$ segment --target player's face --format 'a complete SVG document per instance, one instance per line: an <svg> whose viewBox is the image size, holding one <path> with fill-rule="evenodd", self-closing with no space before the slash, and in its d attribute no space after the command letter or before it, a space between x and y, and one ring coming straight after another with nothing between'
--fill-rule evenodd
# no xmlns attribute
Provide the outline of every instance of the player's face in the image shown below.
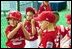
<svg viewBox="0 0 72 49"><path fill-rule="evenodd" d="M27 20L31 20L32 19L34 14L31 12L27 12Z"/></svg>
<svg viewBox="0 0 72 49"><path fill-rule="evenodd" d="M10 19L9 20L9 24L14 27L17 25L18 21L12 18Z"/></svg>
<svg viewBox="0 0 72 49"><path fill-rule="evenodd" d="M42 21L41 23L40 21L40 26L42 30L44 30L48 28L48 21Z"/></svg>

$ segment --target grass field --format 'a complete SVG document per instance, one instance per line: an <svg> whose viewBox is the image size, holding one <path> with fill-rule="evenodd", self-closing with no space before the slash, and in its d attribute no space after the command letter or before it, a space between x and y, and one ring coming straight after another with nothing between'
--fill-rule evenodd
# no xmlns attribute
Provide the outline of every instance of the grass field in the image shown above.
<svg viewBox="0 0 72 49"><path fill-rule="evenodd" d="M5 33L5 31L7 24L6 16L2 15L1 16L1 48L6 48L6 45L5 44L7 40ZM60 18L59 23L58 21L57 25L62 25L67 26L66 22L65 15L70 13L72 12L68 10L64 10L59 12Z"/></svg>

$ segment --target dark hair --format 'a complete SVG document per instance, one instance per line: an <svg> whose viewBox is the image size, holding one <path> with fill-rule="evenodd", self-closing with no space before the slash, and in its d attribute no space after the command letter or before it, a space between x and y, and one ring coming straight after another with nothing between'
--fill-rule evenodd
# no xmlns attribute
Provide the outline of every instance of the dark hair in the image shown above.
<svg viewBox="0 0 72 49"><path fill-rule="evenodd" d="M53 11L53 13L59 16L59 13L57 11Z"/></svg>
<svg viewBox="0 0 72 49"><path fill-rule="evenodd" d="M26 10L26 15L28 11L29 13L29 11L33 13L34 15L35 13L35 9L31 7L27 7Z"/></svg>
<svg viewBox="0 0 72 49"><path fill-rule="evenodd" d="M55 23L57 23L59 20L59 13L57 11L53 11L53 12L55 15L56 19Z"/></svg>
<svg viewBox="0 0 72 49"><path fill-rule="evenodd" d="M7 20L8 26L10 23L8 22L9 20L8 18ZM18 21L21 22L23 20Z"/></svg>
<svg viewBox="0 0 72 49"><path fill-rule="evenodd" d="M36 13L32 11L28 11L30 12L34 14Z"/></svg>

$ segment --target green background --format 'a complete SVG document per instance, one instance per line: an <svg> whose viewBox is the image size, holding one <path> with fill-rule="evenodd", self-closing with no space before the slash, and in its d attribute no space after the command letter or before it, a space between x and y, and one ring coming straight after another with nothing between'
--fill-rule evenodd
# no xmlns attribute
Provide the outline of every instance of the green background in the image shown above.
<svg viewBox="0 0 72 49"><path fill-rule="evenodd" d="M8 15L4 16L4 14L1 14L1 48L6 48L6 44L7 38L6 37L5 30L8 24L7 23L6 16ZM64 25L66 28L67 25L65 15L71 13L71 11L67 9L63 10L58 12L60 16L60 18L57 24L58 25ZM23 11L25 9L20 8L23 9L21 10L24 12L22 12L20 13L26 12L24 11ZM23 17L22 19L24 19L24 14ZM31 6L33 4L29 5L31 4L28 5ZM9 8L4 8L7 9ZM26 6L27 6L27 5L26 4ZM7 6L6 5L6 7L7 7ZM13 7L14 9L14 6ZM17 7L16 6L16 8L17 8Z"/></svg>
<svg viewBox="0 0 72 49"><path fill-rule="evenodd" d="M5 33L5 31L7 24L6 16L2 15L1 16L1 48L6 48L6 44L5 46L7 39ZM68 10L64 10L59 12L60 18L57 24L58 25L62 25L67 26L66 21L65 15L70 13L70 11Z"/></svg>

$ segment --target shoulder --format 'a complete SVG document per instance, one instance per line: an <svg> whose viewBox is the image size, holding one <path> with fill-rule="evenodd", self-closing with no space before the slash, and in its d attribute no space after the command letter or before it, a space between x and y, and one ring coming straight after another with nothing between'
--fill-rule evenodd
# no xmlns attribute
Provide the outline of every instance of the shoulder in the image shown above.
<svg viewBox="0 0 72 49"><path fill-rule="evenodd" d="M5 28L8 29L13 28L11 27L13 26L9 25Z"/></svg>
<svg viewBox="0 0 72 49"><path fill-rule="evenodd" d="M11 31L13 27L9 25L8 25L5 31L5 32L7 35L9 31Z"/></svg>

